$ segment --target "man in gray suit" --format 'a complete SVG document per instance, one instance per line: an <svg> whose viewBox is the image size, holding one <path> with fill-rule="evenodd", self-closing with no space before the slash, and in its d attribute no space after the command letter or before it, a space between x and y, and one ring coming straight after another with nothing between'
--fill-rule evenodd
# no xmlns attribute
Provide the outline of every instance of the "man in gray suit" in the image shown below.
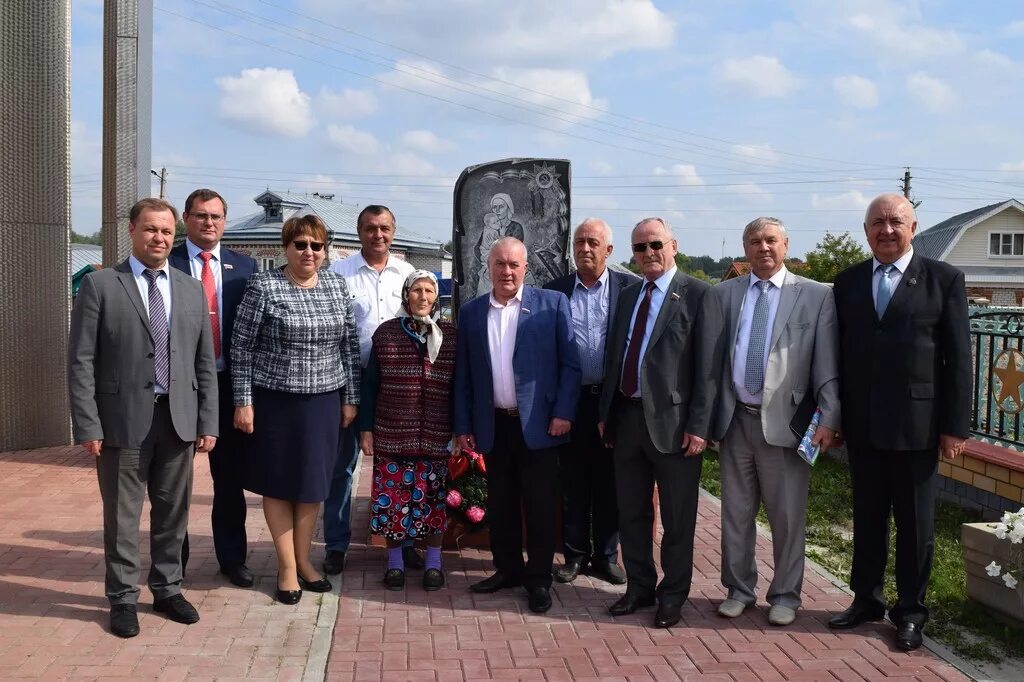
<svg viewBox="0 0 1024 682"><path fill-rule="evenodd" d="M659 217L642 220L632 231L632 250L645 278L621 291L607 342L605 375L598 411L598 429L605 442L613 447L621 549L627 577L626 594L608 609L613 616L627 615L658 600L654 626L665 629L677 623L691 585L694 541L702 451L709 436L715 393L716 342L721 334L721 312L708 284L678 272L675 262L677 244L669 225ZM657 574L653 556L653 491L657 482L664 533L661 554L664 577L656 588Z"/></svg>
<svg viewBox="0 0 1024 682"><path fill-rule="evenodd" d="M71 322L68 376L74 439L95 457L103 511L106 594L111 604L111 632L125 638L139 634L136 606L141 565L139 546L140 516L147 489L151 505L150 552L152 560L147 582L154 597L154 609L186 625L200 620L195 608L181 595L181 553L191 493L193 451L211 451L218 435L217 377L206 298L198 281L168 265L167 260L173 242L177 213L169 203L156 199L142 199L130 211L131 256L122 264L86 275L76 300Z"/></svg>
<svg viewBox="0 0 1024 682"><path fill-rule="evenodd" d="M713 287L725 318L723 347L728 351L721 364L720 396L712 434L721 443L722 517L722 581L729 594L717 610L723 617L736 617L756 601L755 518L763 497L772 532L775 573L767 594L770 623L781 626L792 623L799 607L804 565L805 520L810 466L796 451L807 424L802 421L790 428L799 407L809 422L814 406L821 410L820 422L811 441L827 451L840 424L838 392L838 332L833 294L827 286L790 273L784 263L789 241L782 221L761 216L747 225L743 233L744 252L751 265L751 276L732 279Z"/></svg>

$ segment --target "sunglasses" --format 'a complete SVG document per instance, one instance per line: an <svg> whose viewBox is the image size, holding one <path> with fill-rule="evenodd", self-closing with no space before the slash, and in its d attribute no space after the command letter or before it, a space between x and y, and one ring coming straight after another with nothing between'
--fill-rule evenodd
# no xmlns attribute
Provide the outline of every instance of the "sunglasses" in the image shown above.
<svg viewBox="0 0 1024 682"><path fill-rule="evenodd" d="M311 248L313 252L320 252L325 247L325 243L321 242L315 242L303 240L296 240L292 242L296 250L301 252L306 250L307 248Z"/></svg>
<svg viewBox="0 0 1024 682"><path fill-rule="evenodd" d="M646 252L648 246L655 251L659 251L664 247L665 243L659 240L648 242L633 243L632 245L633 252L640 253Z"/></svg>

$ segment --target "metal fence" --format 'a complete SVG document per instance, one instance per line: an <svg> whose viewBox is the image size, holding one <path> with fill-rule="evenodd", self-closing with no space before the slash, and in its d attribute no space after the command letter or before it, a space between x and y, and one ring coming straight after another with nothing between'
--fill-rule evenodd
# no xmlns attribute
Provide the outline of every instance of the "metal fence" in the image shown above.
<svg viewBox="0 0 1024 682"><path fill-rule="evenodd" d="M970 321L974 367L974 394L971 429L976 437L1024 451L1024 340L1024 308L995 309L991 308L971 308Z"/></svg>

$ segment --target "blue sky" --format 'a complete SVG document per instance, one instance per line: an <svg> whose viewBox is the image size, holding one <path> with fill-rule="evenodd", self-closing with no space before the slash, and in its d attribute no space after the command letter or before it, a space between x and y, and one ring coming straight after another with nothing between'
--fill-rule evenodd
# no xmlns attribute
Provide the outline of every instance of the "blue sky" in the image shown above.
<svg viewBox="0 0 1024 682"><path fill-rule="evenodd" d="M826 231L850 231L862 241L863 208L875 194L896 189L905 166L911 166L921 229L959 212L1024 194L1024 7L1020 3L890 0L760 2L748 1L549 0L424 2L412 0L155 0L153 166L169 168L168 198L180 206L190 190L207 185L226 195L232 219L255 211L252 199L265 188L330 192L350 204L385 203L394 209L402 230L443 241L450 237L453 181L466 166L517 155L568 158L573 164L572 222L603 216L614 227L618 260L628 258L629 229L641 217L661 215L672 223L684 254L739 255L741 227L759 214L778 216L790 227L790 255L803 256ZM92 234L100 224L102 1L74 0L72 33L73 229Z"/></svg>

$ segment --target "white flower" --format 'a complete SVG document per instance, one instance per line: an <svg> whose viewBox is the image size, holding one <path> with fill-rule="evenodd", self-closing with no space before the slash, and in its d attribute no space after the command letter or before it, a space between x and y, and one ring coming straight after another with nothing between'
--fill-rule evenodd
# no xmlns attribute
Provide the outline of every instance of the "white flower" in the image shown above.
<svg viewBox="0 0 1024 682"><path fill-rule="evenodd" d="M1005 584L1007 588L1013 589L1017 586L1018 580L1011 574L1006 572L1002 577Z"/></svg>
<svg viewBox="0 0 1024 682"><path fill-rule="evenodd" d="M1006 523L1001 522L996 525L994 531L995 534L998 539L1006 539L1008 532L1008 527Z"/></svg>
<svg viewBox="0 0 1024 682"><path fill-rule="evenodd" d="M985 567L987 574L992 577L998 577L1002 571L1002 567L994 561L993 561Z"/></svg>
<svg viewBox="0 0 1024 682"><path fill-rule="evenodd" d="M1018 523L1014 527L1008 534L1011 543L1016 544L1020 544L1024 539L1024 524Z"/></svg>

